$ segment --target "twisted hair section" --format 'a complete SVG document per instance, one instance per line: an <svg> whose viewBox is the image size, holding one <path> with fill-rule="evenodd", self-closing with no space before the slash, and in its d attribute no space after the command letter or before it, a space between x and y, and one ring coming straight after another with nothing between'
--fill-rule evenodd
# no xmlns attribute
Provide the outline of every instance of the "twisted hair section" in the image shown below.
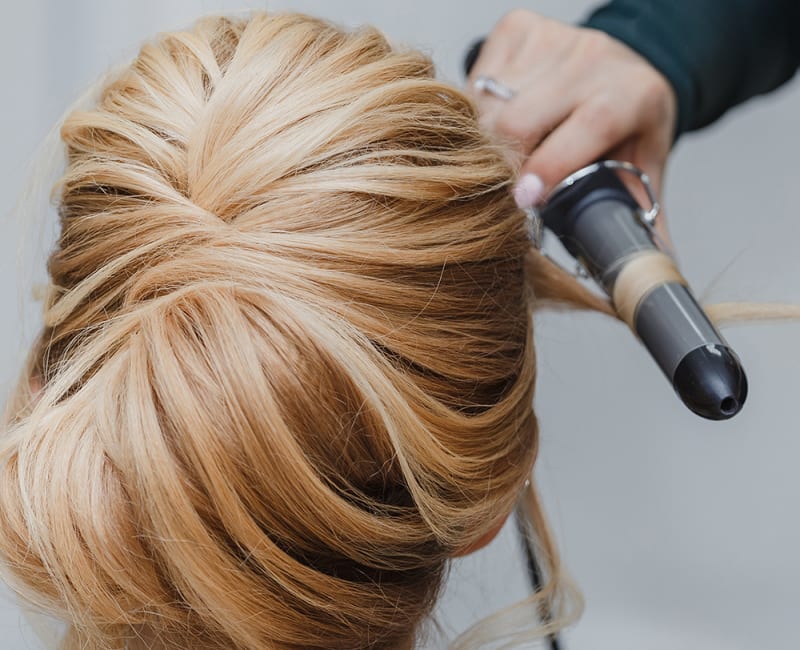
<svg viewBox="0 0 800 650"><path fill-rule="evenodd" d="M41 331L7 412L0 454L0 551L11 582L25 599L71 622L64 648L410 648L440 589L448 558L486 534L512 508L535 457L537 430L531 405L535 374L531 316L534 292L552 285L536 266L547 263L530 252L525 221L508 192L513 173L502 152L479 131L473 105L460 92L434 79L431 62L419 53L394 49L372 28L349 33L303 15L257 13L245 19L205 18L188 31L165 34L145 45L131 65L104 85L96 106L69 114L61 129L69 164L56 189L61 231L47 266L51 280ZM590 306L587 293L568 300Z"/></svg>

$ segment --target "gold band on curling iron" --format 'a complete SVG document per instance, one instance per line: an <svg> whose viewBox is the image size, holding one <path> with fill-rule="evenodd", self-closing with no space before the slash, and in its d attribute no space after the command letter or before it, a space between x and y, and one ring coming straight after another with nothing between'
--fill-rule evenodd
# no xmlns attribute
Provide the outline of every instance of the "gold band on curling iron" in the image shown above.
<svg viewBox="0 0 800 650"><path fill-rule="evenodd" d="M645 251L637 254L625 264L615 281L612 296L612 301L620 317L635 331L635 316L639 305L650 292L659 286L671 282L678 283L684 286L689 285L677 268L673 259L668 255L660 251Z"/></svg>

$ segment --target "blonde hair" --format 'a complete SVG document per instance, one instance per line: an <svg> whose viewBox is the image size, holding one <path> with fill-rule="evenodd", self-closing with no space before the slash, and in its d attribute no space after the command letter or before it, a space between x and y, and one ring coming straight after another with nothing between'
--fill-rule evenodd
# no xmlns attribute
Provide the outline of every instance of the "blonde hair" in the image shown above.
<svg viewBox="0 0 800 650"><path fill-rule="evenodd" d="M372 28L349 33L309 16L256 14L247 19L206 18L189 31L167 34L144 46L133 64L105 85L95 108L72 112L62 127L69 165L56 190L62 231L48 264L52 285L45 302L44 325L8 409L0 459L0 552L15 587L24 598L71 623L64 648L119 648L151 643L173 648L408 648L437 597L449 558L476 541L513 508L536 454L537 430L532 406L535 372L531 314L536 296L609 311L607 307L530 250L526 219L509 194L514 169L478 127L474 106L459 91L434 79L431 62L419 53L394 49ZM529 494L530 516L555 562L535 497ZM556 581L544 595L556 601Z"/></svg>

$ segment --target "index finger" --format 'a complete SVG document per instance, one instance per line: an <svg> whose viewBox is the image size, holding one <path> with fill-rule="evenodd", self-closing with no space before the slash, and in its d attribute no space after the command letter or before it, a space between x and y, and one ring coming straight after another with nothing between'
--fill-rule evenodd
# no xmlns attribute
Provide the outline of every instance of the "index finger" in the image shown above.
<svg viewBox="0 0 800 650"><path fill-rule="evenodd" d="M568 118L552 131L532 153L523 165L520 174L535 174L543 181L546 193L550 191L556 184L575 171L595 161L608 151L620 143L626 134L626 119L630 117L628 109L623 106L618 113L609 114L605 110L598 112L590 103L580 104Z"/></svg>

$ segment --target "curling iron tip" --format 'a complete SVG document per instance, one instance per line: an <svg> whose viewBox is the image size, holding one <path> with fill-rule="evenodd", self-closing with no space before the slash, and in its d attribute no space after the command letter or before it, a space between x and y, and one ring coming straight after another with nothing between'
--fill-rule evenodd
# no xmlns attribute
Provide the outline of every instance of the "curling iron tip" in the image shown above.
<svg viewBox="0 0 800 650"><path fill-rule="evenodd" d="M726 420L731 418L741 410L747 397L748 385L745 373L733 351L726 347L718 345L707 345L691 351L682 359L675 371L673 378L673 386L684 403L696 414L711 420Z"/></svg>

